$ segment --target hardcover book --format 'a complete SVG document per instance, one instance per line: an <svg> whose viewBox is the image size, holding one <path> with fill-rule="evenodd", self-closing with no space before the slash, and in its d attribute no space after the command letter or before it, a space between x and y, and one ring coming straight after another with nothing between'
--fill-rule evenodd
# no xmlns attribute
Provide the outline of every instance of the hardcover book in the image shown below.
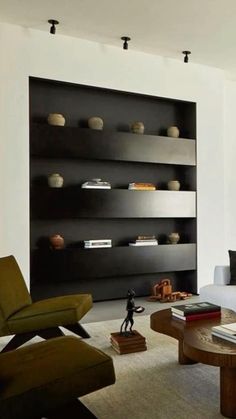
<svg viewBox="0 0 236 419"><path fill-rule="evenodd" d="M193 303L175 306L172 306L171 309L172 312L175 313L186 316L186 315L191 314L203 313L221 311L221 307L218 305L213 304L208 302L201 302L197 303Z"/></svg>
<svg viewBox="0 0 236 419"><path fill-rule="evenodd" d="M185 315L187 316L180 315L176 313L173 312L172 315L175 318L185 321L203 320L205 319L216 318L221 316L221 311L217 311L215 312L200 313Z"/></svg>

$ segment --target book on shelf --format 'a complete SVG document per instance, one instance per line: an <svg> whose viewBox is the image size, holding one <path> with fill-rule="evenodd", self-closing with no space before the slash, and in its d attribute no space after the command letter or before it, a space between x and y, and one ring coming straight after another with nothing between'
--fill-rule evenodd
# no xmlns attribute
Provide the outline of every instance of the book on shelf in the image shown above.
<svg viewBox="0 0 236 419"><path fill-rule="evenodd" d="M84 243L84 248L90 249L93 248L97 248L112 247L112 240L110 239L101 239L97 240L85 240Z"/></svg>
<svg viewBox="0 0 236 419"><path fill-rule="evenodd" d="M103 244L87 245L85 243L84 248L88 249L101 248L110 248L113 246L110 244Z"/></svg>
<svg viewBox="0 0 236 419"><path fill-rule="evenodd" d="M130 190L156 190L156 186L154 184L150 183L141 183L131 182L133 183L129 183L128 188Z"/></svg>
<svg viewBox="0 0 236 419"><path fill-rule="evenodd" d="M101 179L92 179L92 180L84 182L81 186L81 188L90 189L111 189L111 187L110 183L106 181L102 181Z"/></svg>
<svg viewBox="0 0 236 419"><path fill-rule="evenodd" d="M130 246L154 246L158 245L158 242L156 241L141 241L137 242L138 241L134 242L130 242L129 245Z"/></svg>
<svg viewBox="0 0 236 419"><path fill-rule="evenodd" d="M221 317L221 311L215 311L217 312L200 313L194 314L190 314L185 316L172 312L172 317L178 319L188 322L189 321L202 320L206 319L217 318Z"/></svg>
<svg viewBox="0 0 236 419"><path fill-rule="evenodd" d="M201 302L197 303L192 303L174 306L171 307L172 314L173 313L174 313L185 316L191 314L204 313L221 311L221 307L218 305L207 302Z"/></svg>

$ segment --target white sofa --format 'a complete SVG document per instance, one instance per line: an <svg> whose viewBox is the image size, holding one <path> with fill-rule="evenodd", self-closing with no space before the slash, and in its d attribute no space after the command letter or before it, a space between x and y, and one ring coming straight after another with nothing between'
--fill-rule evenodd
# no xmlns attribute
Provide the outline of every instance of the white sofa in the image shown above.
<svg viewBox="0 0 236 419"><path fill-rule="evenodd" d="M201 301L207 301L236 311L236 285L228 285L230 281L230 266L216 266L214 270L214 279L213 283L202 287L199 292Z"/></svg>

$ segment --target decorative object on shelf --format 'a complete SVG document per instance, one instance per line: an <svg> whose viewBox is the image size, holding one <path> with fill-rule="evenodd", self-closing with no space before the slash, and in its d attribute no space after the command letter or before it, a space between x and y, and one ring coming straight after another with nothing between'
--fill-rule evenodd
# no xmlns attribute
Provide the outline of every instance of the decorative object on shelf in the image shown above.
<svg viewBox="0 0 236 419"><path fill-rule="evenodd" d="M81 187L81 188L88 189L111 189L111 187L110 183L106 181L102 181L101 179L97 178L93 179L90 180L92 181L87 181L82 184Z"/></svg>
<svg viewBox="0 0 236 419"><path fill-rule="evenodd" d="M126 36L122 36L121 39L123 42L124 40L123 44L123 48L124 50L128 50L128 43L131 39L130 37Z"/></svg>
<svg viewBox="0 0 236 419"><path fill-rule="evenodd" d="M176 126L170 126L169 128L168 126L167 132L167 136L170 137L174 138L178 138L180 133L178 127Z"/></svg>
<svg viewBox="0 0 236 419"><path fill-rule="evenodd" d="M103 130L104 123L102 118L97 116L93 116L88 119L88 126L90 129L97 130Z"/></svg>
<svg viewBox="0 0 236 419"><path fill-rule="evenodd" d="M158 239L157 241L156 236L138 236L137 239L132 242L129 243L129 246L151 246L158 245Z"/></svg>
<svg viewBox="0 0 236 419"><path fill-rule="evenodd" d="M184 54L184 63L188 63L189 59L189 55L191 54L191 51L186 50L181 52L183 53L181 54Z"/></svg>
<svg viewBox="0 0 236 419"><path fill-rule="evenodd" d="M157 189L157 187L152 183L141 183L131 182L133 183L129 183L128 188L130 190L149 190L153 191Z"/></svg>
<svg viewBox="0 0 236 419"><path fill-rule="evenodd" d="M143 134L144 132L144 126L143 122L134 122L133 124L132 122L131 129L130 127L132 133L139 134Z"/></svg>
<svg viewBox="0 0 236 419"><path fill-rule="evenodd" d="M168 190L175 191L179 191L180 189L180 182L177 180L170 180L167 185L168 186Z"/></svg>
<svg viewBox="0 0 236 419"><path fill-rule="evenodd" d="M49 125L58 126L64 126L65 124L65 118L62 114L56 113L50 113L47 118L47 120Z"/></svg>
<svg viewBox="0 0 236 419"><path fill-rule="evenodd" d="M164 302L173 302L179 300L184 300L192 296L192 294L191 293L175 291L177 292L172 292L172 286L170 280L171 279L162 279L159 283L155 284L152 289L152 294L148 299L148 301L159 301L163 303Z"/></svg>
<svg viewBox="0 0 236 419"><path fill-rule="evenodd" d="M56 26L54 26L59 24L59 21L58 21L54 19L49 19L48 22L51 26L50 29L50 34L51 34L55 35L56 33Z"/></svg>
<svg viewBox="0 0 236 419"><path fill-rule="evenodd" d="M57 234L50 236L49 240L51 245L54 249L60 249L64 248L64 239L61 235Z"/></svg>
<svg viewBox="0 0 236 419"><path fill-rule="evenodd" d="M84 248L88 249L97 248L111 248L112 246L112 239L97 239L93 240L84 240Z"/></svg>
<svg viewBox="0 0 236 419"><path fill-rule="evenodd" d="M172 232L168 237L170 245L171 244L177 244L179 242L180 238L180 236L178 232Z"/></svg>
<svg viewBox="0 0 236 419"><path fill-rule="evenodd" d="M64 181L63 177L59 174L57 173L53 173L55 174L51 174L48 178L48 185L52 188L61 188L63 185Z"/></svg>

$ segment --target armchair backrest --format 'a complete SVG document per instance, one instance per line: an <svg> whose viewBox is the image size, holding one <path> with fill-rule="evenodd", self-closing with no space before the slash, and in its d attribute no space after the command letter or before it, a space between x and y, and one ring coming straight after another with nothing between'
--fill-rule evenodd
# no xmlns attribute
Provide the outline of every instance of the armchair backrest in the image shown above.
<svg viewBox="0 0 236 419"><path fill-rule="evenodd" d="M19 267L13 255L1 258L0 259L0 320L5 321L13 314L32 303L32 300L27 288L23 277Z"/></svg>

